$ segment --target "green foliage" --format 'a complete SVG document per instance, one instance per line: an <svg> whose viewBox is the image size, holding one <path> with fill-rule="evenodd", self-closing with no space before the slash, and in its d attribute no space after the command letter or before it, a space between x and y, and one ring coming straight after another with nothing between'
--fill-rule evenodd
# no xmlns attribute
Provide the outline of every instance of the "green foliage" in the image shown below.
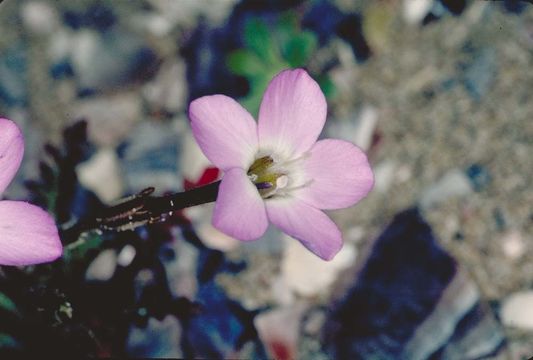
<svg viewBox="0 0 533 360"><path fill-rule="evenodd" d="M0 293L0 309L3 309L9 312L16 314L18 314L17 306L16 305L8 296L1 292Z"/></svg>
<svg viewBox="0 0 533 360"><path fill-rule="evenodd" d="M243 37L245 47L234 51L227 56L226 63L231 72L244 77L248 80L250 91L242 101L243 106L249 110L253 115L257 115L262 96L271 79L282 70L289 68L305 67L310 61L318 46L317 37L313 32L301 29L298 19L294 13L290 12L285 14L271 27L261 19L251 19L245 25ZM326 96L334 95L334 85L326 75L316 76Z"/></svg>
<svg viewBox="0 0 533 360"><path fill-rule="evenodd" d="M66 264L68 264L74 260L83 260L88 252L93 249L96 249L100 247L103 241L102 237L99 233L92 231L94 232L83 233L77 241L65 247L64 250L63 259Z"/></svg>
<svg viewBox="0 0 533 360"><path fill-rule="evenodd" d="M0 333L0 348L20 348L20 344L12 336L2 333Z"/></svg>

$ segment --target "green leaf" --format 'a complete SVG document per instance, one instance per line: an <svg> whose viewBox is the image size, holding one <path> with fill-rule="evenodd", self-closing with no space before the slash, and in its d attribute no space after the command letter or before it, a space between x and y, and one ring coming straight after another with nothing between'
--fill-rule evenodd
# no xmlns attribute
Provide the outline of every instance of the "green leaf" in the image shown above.
<svg viewBox="0 0 533 360"><path fill-rule="evenodd" d="M315 52L318 43L316 35L308 30L296 35L286 43L284 47L284 51L285 59L287 60L291 67L299 67L303 66L307 64L311 56Z"/></svg>
<svg viewBox="0 0 533 360"><path fill-rule="evenodd" d="M67 245L64 249L63 259L66 264L74 260L80 259L84 259L88 251L99 248L103 241L103 237L96 232L89 232L81 235L81 236L77 241Z"/></svg>
<svg viewBox="0 0 533 360"><path fill-rule="evenodd" d="M256 119L257 117L259 108L262 97L265 90L268 84L271 79L270 72L268 72L249 79L250 90L248 94L242 101L242 106L246 108Z"/></svg>
<svg viewBox="0 0 533 360"><path fill-rule="evenodd" d="M21 348L20 343L11 336L3 333L0 333L0 348Z"/></svg>
<svg viewBox="0 0 533 360"><path fill-rule="evenodd" d="M295 13L291 11L283 13L280 17L276 25L276 38L283 49L285 44L299 32L299 26L298 19Z"/></svg>
<svg viewBox="0 0 533 360"><path fill-rule="evenodd" d="M276 57L276 52L274 48L274 44L267 25L266 23L259 19L251 19L246 22L244 30L244 39L245 45L261 59L268 61L273 61Z"/></svg>
<svg viewBox="0 0 533 360"><path fill-rule="evenodd" d="M18 310L16 305L8 296L1 292L0 293L0 308L2 308L10 312L18 314Z"/></svg>
<svg viewBox="0 0 533 360"><path fill-rule="evenodd" d="M226 63L231 72L235 73L236 75L247 76L255 76L263 70L264 65L259 57L252 52L248 50L243 49L239 49L229 54Z"/></svg>
<svg viewBox="0 0 533 360"><path fill-rule="evenodd" d="M320 87L326 98L331 98L335 97L337 90L334 84L330 78L326 75L319 77L318 82Z"/></svg>

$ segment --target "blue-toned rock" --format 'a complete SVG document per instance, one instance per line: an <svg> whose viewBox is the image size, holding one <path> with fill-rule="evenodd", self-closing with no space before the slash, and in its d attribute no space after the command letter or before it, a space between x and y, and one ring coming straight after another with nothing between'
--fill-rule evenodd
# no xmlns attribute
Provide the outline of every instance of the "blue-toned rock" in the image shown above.
<svg viewBox="0 0 533 360"><path fill-rule="evenodd" d="M171 191L177 191L181 190L183 181L180 175L178 167L179 144L178 133L171 123L166 124L151 122L142 122L132 132L120 151L122 154L122 168L124 175L126 187L130 192L135 193L152 186L156 188L158 192Z"/></svg>
<svg viewBox="0 0 533 360"><path fill-rule="evenodd" d="M454 259L439 246L429 226L424 220L417 209L411 209L398 214L373 245L365 264L360 271L352 288L332 309L324 331L331 358L348 359L452 359L456 360L477 359L497 353L503 347L504 337L502 330L492 314L480 304L479 292L476 285L460 267Z"/></svg>
<svg viewBox="0 0 533 360"><path fill-rule="evenodd" d="M494 81L498 67L497 52L491 48L484 48L471 52L467 48L467 52L471 53L471 61L466 64L464 72L464 85L470 95L473 99L478 101L481 100L490 89Z"/></svg>
<svg viewBox="0 0 533 360"><path fill-rule="evenodd" d="M26 48L23 43L17 43L5 50L0 55L0 101L3 102L9 106L24 106L27 102L27 55Z"/></svg>

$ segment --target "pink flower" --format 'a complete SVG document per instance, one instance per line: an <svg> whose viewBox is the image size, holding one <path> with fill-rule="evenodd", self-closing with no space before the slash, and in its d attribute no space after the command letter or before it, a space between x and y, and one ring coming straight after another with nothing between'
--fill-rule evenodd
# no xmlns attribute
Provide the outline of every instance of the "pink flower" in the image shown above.
<svg viewBox="0 0 533 360"><path fill-rule="evenodd" d="M257 124L249 113L234 100L224 95L204 96L190 103L189 114L194 137L208 159L224 172L213 214L213 225L222 232L244 241L256 239L262 236L267 229L269 221L323 259L330 261L342 247L342 235L335 223L321 210L338 209L351 206L366 196L373 186L373 174L364 153L357 147L349 142L333 139L317 140L326 120L327 108L326 100L317 83L302 69L282 71L270 83L262 100Z"/></svg>
<svg viewBox="0 0 533 360"><path fill-rule="evenodd" d="M0 205L0 265L27 265L53 261L62 255L62 247L54 221L48 213L38 207L22 201L1 200ZM20 165L24 151L24 141L20 129L11 121L0 117L0 195L3 193L15 175Z"/></svg>

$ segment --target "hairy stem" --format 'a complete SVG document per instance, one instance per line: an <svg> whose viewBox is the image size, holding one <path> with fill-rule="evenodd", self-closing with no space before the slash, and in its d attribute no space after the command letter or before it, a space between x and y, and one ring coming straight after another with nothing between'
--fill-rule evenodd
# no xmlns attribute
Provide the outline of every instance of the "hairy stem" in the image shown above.
<svg viewBox="0 0 533 360"><path fill-rule="evenodd" d="M155 223L163 221L174 212L185 208L207 203L214 202L217 198L220 181L217 181L204 186L181 192L162 196L151 196L155 188L148 188L137 194L125 199L119 204L103 209L99 215L82 219L73 225L62 230L61 235L64 244L68 244L76 241L81 233L92 230L110 230L117 231L132 230L137 227L142 225Z"/></svg>

